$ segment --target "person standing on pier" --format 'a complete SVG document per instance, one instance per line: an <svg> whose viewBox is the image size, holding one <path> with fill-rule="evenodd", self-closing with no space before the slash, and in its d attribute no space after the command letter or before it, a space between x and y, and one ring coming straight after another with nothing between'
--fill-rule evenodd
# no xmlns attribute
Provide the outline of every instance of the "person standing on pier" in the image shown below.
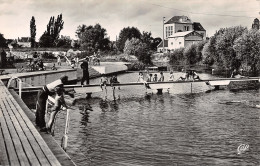
<svg viewBox="0 0 260 166"><path fill-rule="evenodd" d="M60 67L61 65L61 56L59 55L57 55L57 63Z"/></svg>
<svg viewBox="0 0 260 166"><path fill-rule="evenodd" d="M86 58L81 65L81 67L83 70L83 76L81 81L81 85L84 85L85 80L88 86L89 82L89 78L88 63L88 58Z"/></svg>
<svg viewBox="0 0 260 166"><path fill-rule="evenodd" d="M45 132L43 131L47 131L45 120L46 106L46 102L48 98L49 95L54 95L55 93L55 88L59 87L64 93L64 88L63 90L64 84L66 84L68 81L68 76L64 76L59 79L44 86L38 93L36 107L36 124L39 128L40 126L40 131Z"/></svg>

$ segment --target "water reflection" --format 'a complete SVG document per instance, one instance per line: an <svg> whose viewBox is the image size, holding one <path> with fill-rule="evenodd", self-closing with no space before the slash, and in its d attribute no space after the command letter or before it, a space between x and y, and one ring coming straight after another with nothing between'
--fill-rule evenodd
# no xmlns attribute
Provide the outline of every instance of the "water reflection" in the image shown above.
<svg viewBox="0 0 260 166"><path fill-rule="evenodd" d="M87 123L90 123L89 118L90 114L89 116L90 112L88 111L93 111L92 107L88 104L84 105L82 105L78 106L78 107L80 111L81 116L82 115L81 119L80 123L81 121L81 125L87 126Z"/></svg>

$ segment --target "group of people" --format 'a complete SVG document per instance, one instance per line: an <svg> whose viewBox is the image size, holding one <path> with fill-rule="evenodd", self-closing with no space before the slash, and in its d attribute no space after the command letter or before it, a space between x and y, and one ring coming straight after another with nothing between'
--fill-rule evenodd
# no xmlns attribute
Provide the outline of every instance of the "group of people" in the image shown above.
<svg viewBox="0 0 260 166"><path fill-rule="evenodd" d="M201 79L197 73L193 70L188 70L190 71L186 71L183 76L180 77L176 80L188 81L189 80L201 80Z"/></svg>
<svg viewBox="0 0 260 166"><path fill-rule="evenodd" d="M118 78L117 80L117 75L113 75L110 79L109 81L108 77L104 74L102 74L102 76L100 80L100 86L103 91L103 86L106 91L106 87L109 82L111 86L114 90L114 84L119 83Z"/></svg>
<svg viewBox="0 0 260 166"><path fill-rule="evenodd" d="M45 70L45 67L43 61L39 56L36 51L33 55L33 58L29 60L27 65L30 71L40 70L41 71Z"/></svg>
<svg viewBox="0 0 260 166"><path fill-rule="evenodd" d="M139 74L137 82L163 82L164 80L164 76L163 72L160 72L160 76L158 78L157 74L154 74L154 75L151 73L147 72L146 77L145 79L145 77L143 73L144 72L139 72Z"/></svg>
<svg viewBox="0 0 260 166"><path fill-rule="evenodd" d="M163 82L165 79L163 72L160 72L159 78L156 73L155 75L154 73L154 75L151 73L147 72L146 76L142 73L144 72L139 72L139 74L137 82ZM177 81L180 80L184 81L191 80L201 80L201 79L197 73L193 70L192 70L185 72L184 75L178 78ZM172 71L171 70L170 75L168 81L174 81L174 75Z"/></svg>

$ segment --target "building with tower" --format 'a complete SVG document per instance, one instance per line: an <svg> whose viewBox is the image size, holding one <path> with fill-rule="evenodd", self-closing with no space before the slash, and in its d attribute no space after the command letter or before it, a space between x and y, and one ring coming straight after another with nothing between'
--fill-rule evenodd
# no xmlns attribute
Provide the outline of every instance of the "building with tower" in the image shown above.
<svg viewBox="0 0 260 166"><path fill-rule="evenodd" d="M199 22L193 22L189 17L185 16L174 16L166 22L164 24L164 36L165 42L163 43L168 43L164 45L165 51L172 51L179 48L184 47L188 45L193 43L202 41L206 39L206 31L203 27ZM163 46L162 41L157 47L157 52L162 52L163 50Z"/></svg>

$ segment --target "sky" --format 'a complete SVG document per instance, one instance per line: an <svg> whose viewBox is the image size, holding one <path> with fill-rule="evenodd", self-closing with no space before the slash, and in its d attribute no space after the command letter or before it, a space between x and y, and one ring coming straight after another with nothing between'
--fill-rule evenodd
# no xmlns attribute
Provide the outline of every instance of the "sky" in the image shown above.
<svg viewBox="0 0 260 166"><path fill-rule="evenodd" d="M218 29L239 25L251 28L254 19L259 18L260 6L260 0L0 0L0 33L2 33L6 39L16 39L19 37L30 37L30 21L33 15L36 21L36 39L37 41L44 32L51 16L55 16L55 18L62 13L64 22L64 28L60 34L76 39L75 32L78 26L84 24L88 26L98 23L107 30L107 36L109 36L111 40L115 41L121 30L125 27L137 27L141 32L146 31L151 32L153 37L162 37L163 21L163 16L167 22L171 17L184 15L189 17L193 22L200 22L206 31L208 37L212 36Z"/></svg>

